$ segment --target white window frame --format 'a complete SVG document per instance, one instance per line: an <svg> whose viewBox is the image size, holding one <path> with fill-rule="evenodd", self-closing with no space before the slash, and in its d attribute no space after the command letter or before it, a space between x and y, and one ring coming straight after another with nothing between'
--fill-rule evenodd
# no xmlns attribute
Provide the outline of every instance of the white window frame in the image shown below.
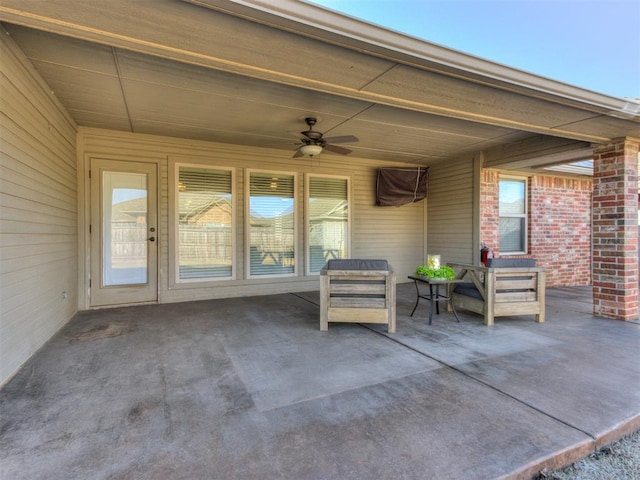
<svg viewBox="0 0 640 480"><path fill-rule="evenodd" d="M350 176L344 176L321 174L306 174L305 177L305 239L305 272L307 276L319 276L320 272L311 272L310 220L310 183L312 178L328 178L346 180L347 186L347 228L346 251L347 259L350 255L351 250L352 226L352 203L351 180Z"/></svg>
<svg viewBox="0 0 640 480"><path fill-rule="evenodd" d="M293 277L298 276L300 255L299 256L298 221L298 212L299 208L298 201L298 173L291 171L283 171L267 169L247 169L245 171L245 195L244 199L245 233L244 246L245 244L245 277L248 279L263 279ZM293 238L294 256L293 254L294 267L293 272L280 274L256 275L251 275L251 221L250 210L251 184L250 180L253 173L264 174L293 176Z"/></svg>
<svg viewBox="0 0 640 480"><path fill-rule="evenodd" d="M236 177L236 168L199 163L175 162L173 168L171 181L173 198L172 203L173 208L170 214L174 225L172 231L173 238L171 242L171 255L173 255L173 273L171 276L174 286L197 284L236 280L237 270L236 252L237 248L236 209L237 200ZM181 167L226 171L231 172L231 210L232 262L231 275L223 277L214 277L187 279L180 279L179 234L180 225L179 218L179 171Z"/></svg>
<svg viewBox="0 0 640 480"><path fill-rule="evenodd" d="M524 238L522 240L523 250L513 251L503 251L500 247L500 254L515 255L527 254L528 250L529 236L529 220L528 216L529 192L528 177L506 176L501 175L498 180L498 224L500 224L500 219L505 218L523 218L524 222L522 234ZM501 202L500 197L500 181L513 181L522 182L524 185L524 213L518 214L512 214L504 215L500 213L500 206ZM500 246L501 244L500 232L498 230L498 240Z"/></svg>

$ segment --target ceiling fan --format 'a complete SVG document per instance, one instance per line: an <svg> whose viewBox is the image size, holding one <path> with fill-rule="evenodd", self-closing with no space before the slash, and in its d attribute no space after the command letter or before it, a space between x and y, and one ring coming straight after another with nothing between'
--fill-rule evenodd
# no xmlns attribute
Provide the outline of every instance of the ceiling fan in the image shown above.
<svg viewBox="0 0 640 480"><path fill-rule="evenodd" d="M324 150L344 155L351 153L351 149L335 145L338 143L354 143L359 141L357 137L351 135L323 138L323 133L313 130L313 126L317 123L316 117L306 117L305 122L308 126L308 130L300 132L303 136L300 140L301 145L296 151L292 158L307 156L312 157L319 154Z"/></svg>

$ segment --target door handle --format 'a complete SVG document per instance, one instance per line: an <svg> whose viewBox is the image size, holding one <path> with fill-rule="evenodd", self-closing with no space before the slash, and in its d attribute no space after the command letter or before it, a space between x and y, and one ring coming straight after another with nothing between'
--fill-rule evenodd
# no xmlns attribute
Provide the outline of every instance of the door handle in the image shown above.
<svg viewBox="0 0 640 480"><path fill-rule="evenodd" d="M155 240L155 237L150 237L148 240L152 242L156 241Z"/></svg>

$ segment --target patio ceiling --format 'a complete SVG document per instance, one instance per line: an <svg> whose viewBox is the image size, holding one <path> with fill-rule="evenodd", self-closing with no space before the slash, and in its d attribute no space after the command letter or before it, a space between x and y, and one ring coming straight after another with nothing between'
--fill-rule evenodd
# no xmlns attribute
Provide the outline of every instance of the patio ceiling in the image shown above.
<svg viewBox="0 0 640 480"><path fill-rule="evenodd" d="M185 1L177 0L102 2L4 0L0 10L0 21L78 125L92 127L293 151L306 116L318 117L316 128L328 136L355 135L360 139L350 156L427 165L484 150L487 166L525 170L590 158L591 143L603 143L622 136L640 137L640 103L600 95L505 67L345 17L309 4L290 0L278 2Z"/></svg>

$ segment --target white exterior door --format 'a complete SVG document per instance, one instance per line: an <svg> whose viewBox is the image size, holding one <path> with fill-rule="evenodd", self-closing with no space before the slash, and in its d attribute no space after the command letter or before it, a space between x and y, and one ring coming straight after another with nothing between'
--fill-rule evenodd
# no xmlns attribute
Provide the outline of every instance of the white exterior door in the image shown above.
<svg viewBox="0 0 640 480"><path fill-rule="evenodd" d="M156 165L149 163L91 159L91 214L90 233L91 257L90 280L90 307L149 302L155 302L158 298L158 285L157 176Z"/></svg>

